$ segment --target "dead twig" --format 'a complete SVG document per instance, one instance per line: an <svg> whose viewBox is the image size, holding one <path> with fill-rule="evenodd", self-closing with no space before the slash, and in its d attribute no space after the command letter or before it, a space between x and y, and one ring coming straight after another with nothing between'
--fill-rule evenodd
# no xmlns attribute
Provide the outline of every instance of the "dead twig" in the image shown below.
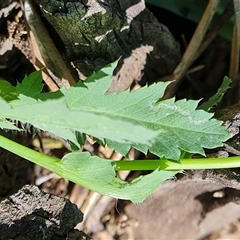
<svg viewBox="0 0 240 240"><path fill-rule="evenodd" d="M52 70L54 75L58 78L56 79L58 87L64 86L68 87L76 83L75 82L73 77L62 58L62 57L56 47L48 33L40 17L39 17L34 4L31 0L25 0L24 4L24 8L25 18L29 26L29 30L32 44L32 49L34 52L33 54L35 58L35 64L37 69L41 69L45 65L47 68ZM46 78L45 80L49 87L55 90L56 89L56 85L50 78Z"/></svg>
<svg viewBox="0 0 240 240"><path fill-rule="evenodd" d="M229 20L232 15L233 17L234 12L233 7L233 3L231 0L228 5L226 7L223 13L219 16L218 17L214 23L214 27L213 25L208 31L204 39L195 56L194 62L200 55L201 55L212 42L216 37L221 29Z"/></svg>
<svg viewBox="0 0 240 240"><path fill-rule="evenodd" d="M174 71L174 79L176 79L176 81L171 84L167 89L164 98L170 98L174 96L181 82L184 75L190 66L191 66L195 59L195 56L199 48L202 41L205 36L210 23L217 9L218 4L220 0L210 0L205 11L189 44L183 56L181 61Z"/></svg>

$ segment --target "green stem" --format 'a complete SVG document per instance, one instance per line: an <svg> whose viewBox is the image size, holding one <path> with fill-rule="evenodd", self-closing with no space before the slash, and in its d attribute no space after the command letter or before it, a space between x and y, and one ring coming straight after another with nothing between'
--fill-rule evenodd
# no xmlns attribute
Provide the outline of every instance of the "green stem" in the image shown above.
<svg viewBox="0 0 240 240"><path fill-rule="evenodd" d="M114 162L116 163L116 171L131 170L154 170L158 168L161 170L186 170L215 169L232 168L236 168L240 167L240 156L235 156L237 157L219 158L209 158L187 159L180 159L180 162L175 162L163 159L164 160L139 160L130 161L128 160Z"/></svg>
<svg viewBox="0 0 240 240"><path fill-rule="evenodd" d="M9 139L0 135L0 147L1 147L17 155L30 161L48 169L53 172L55 172L56 166L60 161L60 159L52 157L36 151L28 148L24 146Z"/></svg>
<svg viewBox="0 0 240 240"><path fill-rule="evenodd" d="M115 171L132 170L154 170L158 168L161 170L186 170L193 169L191 170L204 169L217 169L232 168L236 168L240 167L240 155L235 157L223 158L209 158L187 159L180 159L179 163L167 160L137 160L131 161L127 160L115 162ZM30 161L48 169L51 171L56 172L60 159L49 156L28 148L24 146L6 138L0 135L0 147L1 147L9 151Z"/></svg>

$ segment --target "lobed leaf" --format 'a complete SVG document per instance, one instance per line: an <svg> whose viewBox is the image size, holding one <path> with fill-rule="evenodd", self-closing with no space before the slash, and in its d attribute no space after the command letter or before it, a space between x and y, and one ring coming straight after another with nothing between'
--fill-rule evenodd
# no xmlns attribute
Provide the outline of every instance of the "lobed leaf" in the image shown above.
<svg viewBox="0 0 240 240"><path fill-rule="evenodd" d="M214 148L222 145L222 143L230 137L230 133L223 127L221 122L211 118L213 115L202 110L196 110L199 101L188 100L190 101L182 100L175 102L175 99L159 100L163 95L166 88L169 83L161 82L132 92L128 91L117 93L106 94L106 91L112 79L112 72L115 67L115 64L111 64L91 76L83 82L79 82L74 86L68 89L63 88L59 91L52 93L40 93L41 87L39 73L28 78L21 84L26 85L30 81L29 88L25 91L23 87L19 84L16 89L18 95L16 99L5 99L5 101L0 101L0 119L12 119L31 124L39 129L50 132L65 139L69 140L77 146L79 141L85 140L77 132L90 135L108 144L122 154L126 155L131 146L145 153L149 151L161 157L176 160L180 158L181 150L192 153L204 154L203 148ZM0 127L7 127L2 125L0 121ZM2 96L7 93L1 93Z"/></svg>
<svg viewBox="0 0 240 240"><path fill-rule="evenodd" d="M175 170L169 171L157 169L151 173L147 175L139 177L130 182L124 181L116 177L115 167L116 169L116 162L94 156L92 156L87 152L73 152L66 155L61 159L46 155L21 145L0 135L0 146L34 163L46 168L62 177L82 186L99 193L120 199L125 199L137 203L141 202L159 186L164 181L172 177L183 170Z"/></svg>
<svg viewBox="0 0 240 240"><path fill-rule="evenodd" d="M28 123L39 129L53 133L53 134L69 140L78 145L77 137L75 133L78 131L100 138L106 138L125 143L128 142L133 142L146 143L156 137L157 134L154 131L138 125L134 125L129 122L111 118L99 113L99 115L83 111L78 111L72 110L67 107L63 98L59 99L55 99L50 101L39 102L35 102L30 105L24 105L6 108L5 110L0 112L0 118L5 119L12 119L20 121L24 123ZM2 102L0 100L0 108L3 108ZM0 122L0 128L4 127Z"/></svg>
<svg viewBox="0 0 240 240"><path fill-rule="evenodd" d="M74 152L64 156L60 163L58 163L58 171L55 171L57 174L93 191L119 199L129 200L135 203L139 203L144 201L160 184L166 180L171 178L176 175L180 171L165 171L163 170L159 171L158 169L147 175L138 177L131 182L127 182L120 179L116 177L115 166L114 161L103 159L95 156L91 156L88 152Z"/></svg>
<svg viewBox="0 0 240 240"><path fill-rule="evenodd" d="M0 122L0 128L9 129L13 127L12 123L7 121L6 119L15 120L30 124L44 131L47 131L70 141L76 145L80 145L78 143L80 138L78 132L86 133L100 139L103 138L111 139L123 143L131 143L135 142L142 143L147 143L156 137L157 133L152 130L138 124L134 124L123 120L106 116L104 113L91 113L84 110L78 110L78 111L71 109L67 106L63 95L60 91L52 93L44 93L40 94L42 87L40 73L37 72L25 78L24 81L15 88L8 84L4 81L0 81L0 86L3 85L7 87L1 89L0 110L1 108L0 119L5 120ZM100 71L98 76L102 76L104 72ZM8 92L10 89L10 97L8 97ZM111 67L109 71L113 71L113 67ZM12 92L14 93L14 97L11 96Z"/></svg>
<svg viewBox="0 0 240 240"><path fill-rule="evenodd" d="M97 75L93 75L84 82L78 83L75 87L68 89L63 89L62 92L65 96L66 102L69 108L77 111L82 110L97 114L103 114L109 117L115 117L119 119L144 126L157 132L158 135L151 144L124 144L111 140L106 139L106 143L112 148L126 156L131 146L145 153L149 150L160 157L165 157L169 159L178 160L181 153L180 149L192 153L204 154L203 148L213 148L223 145L221 144L231 136L223 126L221 122L211 118L213 115L202 110L196 110L199 101L188 100L190 101L182 100L176 102L172 99L161 101L158 100L163 96L166 86L170 83L160 82L149 87L144 87L138 90L131 92L127 91L119 93L104 94L111 80L109 75L102 73L101 80L95 81Z"/></svg>

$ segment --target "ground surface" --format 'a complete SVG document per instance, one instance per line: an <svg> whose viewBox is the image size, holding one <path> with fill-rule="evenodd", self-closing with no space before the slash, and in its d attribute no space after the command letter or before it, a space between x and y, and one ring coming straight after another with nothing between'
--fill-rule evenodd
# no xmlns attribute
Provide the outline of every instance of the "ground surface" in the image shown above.
<svg viewBox="0 0 240 240"><path fill-rule="evenodd" d="M192 178L187 175L179 179L166 182L150 197L142 204L134 205L126 201L117 201L108 197L102 197L98 194L89 191L60 178L46 170L28 163L27 161L19 159L16 165L16 157L0 149L0 197L3 199L15 192L27 183L37 184L44 191L63 197L67 197L81 209L85 216L84 221L76 227L92 235L96 239L240 239L240 208L239 204L240 192L231 188L227 188L224 184L198 178ZM31 50L27 38L27 33L20 4L16 1L5 1L0 4L0 77L9 81L14 84L22 79L25 74L31 73L34 69L31 63ZM210 97L216 90L227 73L230 50L230 42L218 37L208 49L197 61L194 67L205 67L188 74L177 94L179 98L184 97L197 99ZM44 152L61 158L68 150L64 143L51 140L42 135L40 139L29 136L14 136L22 143ZM180 42L184 52L184 43L181 39L179 32L188 38L192 35L195 25L190 23L187 28L176 19L176 26L171 26L170 30L174 33ZM88 145L84 148L101 156L110 157L116 160L122 157L108 149ZM167 14L161 10L152 8L159 17ZM162 20L167 25L167 18ZM135 177L133 173L128 178ZM133 153L136 158L137 153Z"/></svg>

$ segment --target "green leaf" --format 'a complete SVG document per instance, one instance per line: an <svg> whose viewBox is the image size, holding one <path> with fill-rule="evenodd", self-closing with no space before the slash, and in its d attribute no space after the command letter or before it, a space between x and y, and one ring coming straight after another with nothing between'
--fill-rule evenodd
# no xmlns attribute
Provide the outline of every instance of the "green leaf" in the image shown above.
<svg viewBox="0 0 240 240"><path fill-rule="evenodd" d="M230 133L222 126L222 122L215 119L209 119L214 115L201 110L195 110L199 102L191 100L187 101L185 100L181 100L174 103L173 99L160 102L153 106L153 110L161 112L158 117L158 125L164 130L158 139L154 142L149 150L153 153L169 159L178 159L181 153L179 149L181 149L186 152L204 154L203 148L214 148L222 145L222 142L230 137ZM165 149L160 153L159 149Z"/></svg>
<svg viewBox="0 0 240 240"><path fill-rule="evenodd" d="M75 132L82 132L100 139L106 138L112 140L123 143L130 143L137 142L146 144L157 136L156 132L140 125L122 120L119 120L116 115L111 117L105 116L105 112L99 113L92 113L85 110L78 110L70 109L66 104L64 96L60 91L52 93L43 94L39 94L41 87L41 81L40 72L37 72L37 74L33 74L25 79L23 83L18 85L17 88L20 93L17 98L7 103L4 101L0 101L0 109L5 111L0 111L0 119L11 119L16 120L33 125L33 126L42 130L47 131L70 141L74 144L78 146L79 137ZM112 64L90 77L95 79L107 77L110 81L115 64ZM76 89L85 89L86 87L83 83L79 82L80 87ZM5 122L4 127L0 122L0 127L2 128L7 126ZM28 88L28 80L30 82ZM105 85L105 91L107 88ZM25 87L28 89L25 91Z"/></svg>
<svg viewBox="0 0 240 240"><path fill-rule="evenodd" d="M111 78L107 75L102 74L101 80L95 81L94 75L90 78L70 89L63 89L62 91L66 98L66 102L70 109L77 110L83 110L90 113L103 114L109 117L113 117L136 124L140 124L157 132L159 136L150 144L141 144L137 143L131 144L120 144L116 142L106 140L106 143L120 153L126 155L131 146L145 153L149 150L160 157L164 157L171 159L178 160L181 153L180 149L187 152L204 154L203 148L214 148L222 145L222 142L228 139L230 135L225 128L221 126L221 122L211 118L212 114L197 109L198 101L188 100L190 101L182 100L175 102L174 99L158 101L163 96L166 86L170 83L160 82L149 87L144 87L138 90L131 92L127 91L119 93L105 94L106 89L109 85Z"/></svg>
<svg viewBox="0 0 240 240"><path fill-rule="evenodd" d="M127 155L131 147L129 144L120 144L114 141L112 141L108 139L106 139L105 142L109 148L114 149L118 149L116 150L124 156L128 156Z"/></svg>
<svg viewBox="0 0 240 240"><path fill-rule="evenodd" d="M23 94L19 94L18 98L8 103L0 101L0 119L13 119L18 120L24 123L28 123L42 130L50 132L67 140L78 146L78 139L76 132L85 133L97 139L106 143L111 147L123 154L126 155L131 146L139 150L144 153L150 151L160 157L176 160L180 158L181 150L186 152L204 154L203 148L214 148L222 145L230 136L225 127L221 126L221 122L211 118L212 114L196 109L198 101L188 100L190 101L182 100L175 102L174 99L159 101L169 83L161 82L132 92L128 91L118 93L106 94L106 91L112 79L111 76L115 64L111 64L91 76L83 82L79 82L73 87L53 93L43 94L37 94L40 88L33 88L34 93L32 98Z"/></svg>
<svg viewBox="0 0 240 240"><path fill-rule="evenodd" d="M10 84L9 82L2 80L0 80L0 97L6 101L11 101L17 99L19 94L18 93L15 88L15 87Z"/></svg>
<svg viewBox="0 0 240 240"><path fill-rule="evenodd" d="M15 126L13 122L7 121L4 119L0 119L0 129L16 130L20 131L22 129L19 129L19 128Z"/></svg>
<svg viewBox="0 0 240 240"><path fill-rule="evenodd" d="M78 132L76 132L76 137L78 142L81 146L85 144L86 140L86 134Z"/></svg>
<svg viewBox="0 0 240 240"><path fill-rule="evenodd" d="M170 178L182 170L177 170L167 171L158 169L147 175L139 177L130 182L124 181L116 177L115 166L116 168L116 162L94 156L92 156L87 152L75 152L65 155L62 160L37 152L0 135L0 146L5 149L9 150L14 153L57 174L62 177L82 186L99 193L120 199L125 199L137 203L141 202L159 186L164 181Z"/></svg>
<svg viewBox="0 0 240 240"><path fill-rule="evenodd" d="M230 78L226 77L225 76L221 85L216 94L215 94L205 102L198 107L198 109L202 109L206 111L208 111L214 106L221 102L222 99L225 93L230 87L231 82L232 82Z"/></svg>
<svg viewBox="0 0 240 240"><path fill-rule="evenodd" d="M47 131L70 141L77 145L78 143L75 131L83 132L92 136L96 136L98 138L106 138L125 143L128 142L147 142L156 137L157 133L144 127L137 125L133 125L132 123L111 118L108 117L103 114L96 114L84 111L77 111L69 109L66 105L64 98L60 98L43 102L35 102L30 105L16 106L13 108L6 108L4 111L0 112L0 118L19 120L24 123L28 123L44 131ZM2 108L1 101L0 103L0 109Z"/></svg>
<svg viewBox="0 0 240 240"><path fill-rule="evenodd" d="M120 179L116 177L115 169L115 165L114 161L106 160L93 156L86 152L76 152L65 155L62 160L58 165L58 168L62 170L55 171L57 174L93 191L116 198L129 200L135 203L139 203L146 199L162 182L176 175L180 171L161 171L157 170L147 175L138 177L131 182L127 182Z"/></svg>
<svg viewBox="0 0 240 240"><path fill-rule="evenodd" d="M22 82L23 83L18 83L16 87L17 92L21 94L26 96L33 97L41 92L43 88L42 80L42 76L41 71L37 71L30 74L30 75L25 77Z"/></svg>

